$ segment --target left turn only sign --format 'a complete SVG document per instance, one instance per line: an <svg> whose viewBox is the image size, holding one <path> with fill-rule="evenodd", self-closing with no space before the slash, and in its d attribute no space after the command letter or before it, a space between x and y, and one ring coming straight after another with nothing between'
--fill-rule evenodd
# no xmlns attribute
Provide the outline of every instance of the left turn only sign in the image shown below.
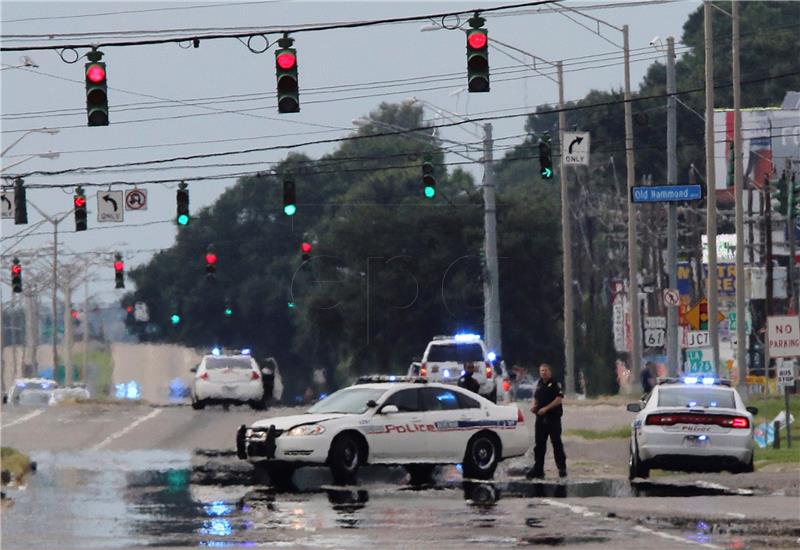
<svg viewBox="0 0 800 550"><path fill-rule="evenodd" d="M98 204L97 215L98 222L123 222L124 216L123 191L106 191L97 193L97 200Z"/></svg>

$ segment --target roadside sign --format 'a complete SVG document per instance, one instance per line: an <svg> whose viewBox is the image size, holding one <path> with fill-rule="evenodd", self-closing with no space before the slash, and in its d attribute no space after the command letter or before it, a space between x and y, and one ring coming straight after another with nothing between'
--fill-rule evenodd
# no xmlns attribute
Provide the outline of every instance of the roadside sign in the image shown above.
<svg viewBox="0 0 800 550"><path fill-rule="evenodd" d="M800 324L797 316L771 316L767 318L768 330L768 345L770 356L774 358L781 357L793 357L800 356Z"/></svg>
<svg viewBox="0 0 800 550"><path fill-rule="evenodd" d="M777 379L778 387L793 387L795 383L795 366L794 361L788 361L784 360L778 363L777 368Z"/></svg>
<svg viewBox="0 0 800 550"><path fill-rule="evenodd" d="M590 132L563 132L562 151L562 160L564 165L581 165L588 166L590 153Z"/></svg>
<svg viewBox="0 0 800 550"><path fill-rule="evenodd" d="M687 312L681 316L681 324L689 325L695 331L700 330L702 323L707 323L708 319L703 319L701 315L701 309L705 310L705 316L708 316L707 305L707 301L704 297L693 307ZM726 319L726 316L722 313L718 311L717 321L720 322Z"/></svg>
<svg viewBox="0 0 800 550"><path fill-rule="evenodd" d="M686 355L687 359L685 372L688 374L699 375L713 375L714 373L713 363L711 359L713 356L713 352L712 348L695 348L686 350Z"/></svg>
<svg viewBox="0 0 800 550"><path fill-rule="evenodd" d="M149 322L149 312L146 303L142 302L136 302L134 308L134 319L139 322Z"/></svg>
<svg viewBox="0 0 800 550"><path fill-rule="evenodd" d="M689 331L687 334L687 348L701 348L706 347L710 345L710 339L708 331Z"/></svg>
<svg viewBox="0 0 800 550"><path fill-rule="evenodd" d="M666 306L678 306L680 302L680 298L679 291L675 289L668 288L663 290L663 301Z"/></svg>
<svg viewBox="0 0 800 550"><path fill-rule="evenodd" d="M0 201L2 204L2 219L13 219L15 216L15 192L12 190L4 190L0 196Z"/></svg>
<svg viewBox="0 0 800 550"><path fill-rule="evenodd" d="M98 222L122 222L124 217L123 208L123 191L106 191L97 193L98 212L97 216Z"/></svg>
<svg viewBox="0 0 800 550"><path fill-rule="evenodd" d="M664 346L666 327L666 317L644 317L644 346L648 348L660 348Z"/></svg>
<svg viewBox="0 0 800 550"><path fill-rule="evenodd" d="M125 209L131 211L136 211L147 210L147 190L135 188L130 190L125 191Z"/></svg>
<svg viewBox="0 0 800 550"><path fill-rule="evenodd" d="M633 203L648 203L677 202L699 200L703 198L702 185L668 185L666 186L635 186L631 188L631 196L630 198Z"/></svg>

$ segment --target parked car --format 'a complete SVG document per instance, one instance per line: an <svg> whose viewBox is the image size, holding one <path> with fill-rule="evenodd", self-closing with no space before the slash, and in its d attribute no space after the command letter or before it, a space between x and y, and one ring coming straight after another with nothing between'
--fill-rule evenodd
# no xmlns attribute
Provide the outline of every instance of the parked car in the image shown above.
<svg viewBox="0 0 800 550"><path fill-rule="evenodd" d="M375 376L361 378L356 385L337 391L313 406L304 414L269 418L239 428L236 435L237 456L254 464L256 468L267 473L274 484L289 479L296 468L307 465L328 465L337 481L350 482L363 464L403 464L411 474L412 482L427 479L436 465L452 463L463 464L464 477L487 479L492 477L500 460L524 454L530 444L530 434L524 423L524 416L516 406L500 406L459 387L428 382L424 379L396 376Z"/></svg>
<svg viewBox="0 0 800 550"><path fill-rule="evenodd" d="M10 405L37 406L48 405L54 403L54 392L58 387L57 383L53 380L44 378L21 378L16 380L7 393L5 401Z"/></svg>
<svg viewBox="0 0 800 550"><path fill-rule="evenodd" d="M686 471L710 471L753 472L753 418L757 411L755 407L746 407L735 388L730 387L730 382L706 377L686 377L662 379L641 402L629 404L626 409L637 414L631 426L629 469L629 478L647 478L653 468Z"/></svg>

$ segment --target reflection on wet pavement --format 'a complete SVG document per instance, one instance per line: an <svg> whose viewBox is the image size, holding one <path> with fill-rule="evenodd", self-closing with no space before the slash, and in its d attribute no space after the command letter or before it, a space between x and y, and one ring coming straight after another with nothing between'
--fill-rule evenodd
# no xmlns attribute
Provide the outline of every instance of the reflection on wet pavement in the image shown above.
<svg viewBox="0 0 800 550"><path fill-rule="evenodd" d="M33 455L41 467L24 491L14 491L15 506L3 512L2 535L4 548L119 548L144 545L157 546L242 547L296 544L318 548L360 546L370 541L397 546L404 537L432 546L437 539L449 543L469 544L565 546L600 543L622 535L608 526L576 525L567 537L563 533L563 514L549 506L537 505L536 498L720 495L725 491L718 487L679 486L655 483L630 484L625 480L576 480L565 483L502 479L494 483L462 481L455 467L439 468L436 485L409 487L403 468L365 468L358 487L333 486L326 468L309 468L298 471L293 478L294 489L280 491L254 483L253 468L224 454L150 451L117 453L88 451L77 453L40 453ZM686 540L702 542L709 532L707 526L685 526Z"/></svg>

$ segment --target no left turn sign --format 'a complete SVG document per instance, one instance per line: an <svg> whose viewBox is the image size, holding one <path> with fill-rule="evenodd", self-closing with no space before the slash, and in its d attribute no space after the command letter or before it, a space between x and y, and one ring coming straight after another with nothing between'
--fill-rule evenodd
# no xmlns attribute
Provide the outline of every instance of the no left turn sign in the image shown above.
<svg viewBox="0 0 800 550"><path fill-rule="evenodd" d="M147 210L147 191L140 189L133 189L125 192L125 208L130 211Z"/></svg>

